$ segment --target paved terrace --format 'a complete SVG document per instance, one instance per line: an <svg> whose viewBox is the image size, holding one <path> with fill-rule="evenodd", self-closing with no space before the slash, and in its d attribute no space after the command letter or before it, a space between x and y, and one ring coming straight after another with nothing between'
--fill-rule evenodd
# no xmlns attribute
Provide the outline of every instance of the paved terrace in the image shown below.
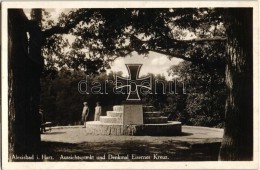
<svg viewBox="0 0 260 170"><path fill-rule="evenodd" d="M61 159L61 155L66 156L84 156L81 158L86 158L86 156L94 156L94 159L88 159L84 161L217 161L218 154L223 134L223 129L189 126L183 126L182 129L183 134L179 136L115 136L87 135L86 129L81 126L66 126L62 127L53 127L52 130L41 135L42 143L43 153L52 157L52 159L47 159L44 161L82 161L82 160L78 159L65 160ZM105 155L105 159L97 159L98 155L101 157ZM161 158L157 159L158 154ZM132 159L134 158L141 158L139 159ZM111 159L107 158L111 156Z"/></svg>

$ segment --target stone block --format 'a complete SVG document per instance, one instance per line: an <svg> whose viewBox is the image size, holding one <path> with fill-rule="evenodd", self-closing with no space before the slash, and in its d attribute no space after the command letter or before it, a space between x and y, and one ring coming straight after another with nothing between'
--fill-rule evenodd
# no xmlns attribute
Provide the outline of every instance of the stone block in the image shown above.
<svg viewBox="0 0 260 170"><path fill-rule="evenodd" d="M153 112L155 110L154 106L143 106L143 112Z"/></svg>
<svg viewBox="0 0 260 170"><path fill-rule="evenodd" d="M117 105L113 106L113 111L118 112L123 112L123 105Z"/></svg>
<svg viewBox="0 0 260 170"><path fill-rule="evenodd" d="M182 129L181 122L177 122L173 121L174 122L168 122L164 124L153 124L133 125L129 125L109 124L105 124L97 121L93 121L91 122L87 122L86 125L86 132L87 134L100 135L130 135L137 136L141 135L158 136L170 136L181 135L182 131Z"/></svg>
<svg viewBox="0 0 260 170"><path fill-rule="evenodd" d="M107 116L110 117L122 117L123 116L123 112L111 111L107 111Z"/></svg>
<svg viewBox="0 0 260 170"><path fill-rule="evenodd" d="M112 117L104 116L100 116L100 122L103 123L111 123L118 124L122 124L122 118L120 117Z"/></svg>
<svg viewBox="0 0 260 170"><path fill-rule="evenodd" d="M168 122L168 118L166 117L145 117L144 120L144 124L160 124L167 123Z"/></svg>
<svg viewBox="0 0 260 170"><path fill-rule="evenodd" d="M130 104L124 104L123 107L124 105L123 120L123 124L125 125L129 125L133 124L135 125L139 125L144 123L143 120L143 109L142 104L134 104L128 103Z"/></svg>
<svg viewBox="0 0 260 170"><path fill-rule="evenodd" d="M144 117L158 117L162 116L163 113L159 111L155 111L153 112L144 112Z"/></svg>

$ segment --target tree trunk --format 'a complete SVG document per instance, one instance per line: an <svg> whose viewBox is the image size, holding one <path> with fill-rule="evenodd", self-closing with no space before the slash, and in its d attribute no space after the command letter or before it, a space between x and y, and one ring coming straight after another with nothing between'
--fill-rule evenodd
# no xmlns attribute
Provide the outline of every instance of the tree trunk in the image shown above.
<svg viewBox="0 0 260 170"><path fill-rule="evenodd" d="M41 43L41 39L34 45L36 39L40 36L39 30L33 23L29 22L22 9L9 9L8 12L8 52L8 87L9 85L8 93L9 101L8 105L9 109L8 118L9 122L9 161L12 161L12 155L25 155L40 154L40 121L39 117L40 87L40 76L43 63L39 47ZM30 38L28 40L28 34Z"/></svg>
<svg viewBox="0 0 260 170"><path fill-rule="evenodd" d="M231 161L240 160L253 160L253 44L252 35L253 31L252 26L253 21L252 10L248 8L240 9L235 8L233 9L228 9L225 19L226 30L228 39L227 42L227 52L228 56L226 70L226 84L228 92L225 109L226 120L225 124L224 135L221 147L219 157L220 160L227 160Z"/></svg>

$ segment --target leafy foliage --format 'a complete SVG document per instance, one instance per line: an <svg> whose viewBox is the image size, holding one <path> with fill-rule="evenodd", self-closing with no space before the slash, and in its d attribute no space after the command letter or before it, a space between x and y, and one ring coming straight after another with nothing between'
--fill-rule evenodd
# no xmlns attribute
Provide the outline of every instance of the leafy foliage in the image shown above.
<svg viewBox="0 0 260 170"><path fill-rule="evenodd" d="M192 125L209 126L214 126L223 127L224 120L225 106L226 92L224 80L224 71L218 73L213 70L211 71L203 69L203 67L195 65L189 62L185 61L176 66L172 66L169 70L169 73L175 75L179 75L187 85L187 92L186 97L184 101L180 101L181 103L185 102L184 107L178 112L181 113L180 120L184 123Z"/></svg>
<svg viewBox="0 0 260 170"><path fill-rule="evenodd" d="M44 112L44 116L46 121L51 121L58 125L69 125L79 124L81 119L81 115L83 106L83 102L87 101L90 109L90 115L88 120L93 120L94 116L94 110L97 100L101 103L103 113L101 115L106 115L106 110L112 110L113 105L119 104L127 97L123 94L113 94L114 82L114 73L112 72L108 74L101 74L98 76L88 76L87 81L89 85L88 90L91 88L94 82L100 82L103 87L106 86L106 90L107 94L104 93L104 89L100 91L104 94L95 94L91 93L87 94L83 94L79 92L78 87L80 81L86 81L86 74L82 71L78 71L68 70L67 68L63 68L58 71L54 79L49 75L42 78L41 84L42 88L41 101L42 108ZM104 82L110 80L105 84ZM115 73L119 75L121 73Z"/></svg>
<svg viewBox="0 0 260 170"><path fill-rule="evenodd" d="M118 57L125 57L135 51L139 54L143 54L148 55L150 51L167 55L170 58L175 57L180 58L193 63L184 62L178 66L170 69L170 74L174 74L178 73L189 86L190 93L186 95L169 94L165 95L161 91L156 94L147 94L142 97L144 101L160 109L165 109L169 111L169 115L174 119L179 119L188 124L195 124L211 126L215 126L222 121L223 117L224 100L223 89L225 57L225 28L223 22L223 18L224 10L212 8L195 8L147 9L137 8L139 9L74 9L67 13L62 13L59 18L57 23L47 20L49 14L45 11L46 19L44 22L43 34L45 38L43 52L45 56L46 65L44 75L55 79L56 76L69 84L70 80L65 79L57 69L63 67L72 69L76 71L84 70L85 74L93 77L93 80L101 76L109 68L110 62L112 62ZM156 77L160 79L165 79L162 77ZM101 74L96 77L94 75ZM206 122L203 121L209 118Z"/></svg>
<svg viewBox="0 0 260 170"><path fill-rule="evenodd" d="M180 58L210 67L224 67L225 62L223 53L219 54L218 50L224 48L225 36L225 28L223 24L223 10L219 9L201 8L193 8L183 9L179 8L163 9L144 9L140 8L136 9L122 9L72 9L68 14L62 13L58 21L55 26L50 20L44 28L43 36L45 37L44 46L47 50L43 50L46 56L46 62L51 62L55 61L59 67L66 66L73 69L84 69L87 74L92 74L92 70L99 70L95 74L103 71L109 67L109 63L114 61L118 57L123 57L129 55L134 51L146 55L151 51L167 55L170 58L175 57ZM85 70L89 67L93 67L95 69ZM67 34L67 38L60 35Z"/></svg>

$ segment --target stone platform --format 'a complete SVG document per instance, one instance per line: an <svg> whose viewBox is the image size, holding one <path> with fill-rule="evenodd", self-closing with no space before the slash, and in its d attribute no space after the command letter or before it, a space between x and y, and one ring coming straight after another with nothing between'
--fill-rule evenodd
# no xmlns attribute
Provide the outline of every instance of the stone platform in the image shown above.
<svg viewBox="0 0 260 170"><path fill-rule="evenodd" d="M132 125L126 125L110 123L103 123L99 121L88 121L90 122L86 122L86 130L87 134L98 135L112 135L119 136L123 135L142 136L146 135L153 136L169 136L180 135L182 131L182 127L181 122L174 121L170 121L166 123L160 124L152 124Z"/></svg>
<svg viewBox="0 0 260 170"><path fill-rule="evenodd" d="M159 111L155 111L154 107L147 106L143 107L142 105L136 105L130 104L132 105L117 105L113 106L113 111L107 111L107 116L100 116L100 121L94 121L86 122L86 130L87 134L100 135L136 135L163 136L179 135L182 131L181 126L182 128L181 122L173 121L168 121L168 118L164 116L163 112Z"/></svg>

